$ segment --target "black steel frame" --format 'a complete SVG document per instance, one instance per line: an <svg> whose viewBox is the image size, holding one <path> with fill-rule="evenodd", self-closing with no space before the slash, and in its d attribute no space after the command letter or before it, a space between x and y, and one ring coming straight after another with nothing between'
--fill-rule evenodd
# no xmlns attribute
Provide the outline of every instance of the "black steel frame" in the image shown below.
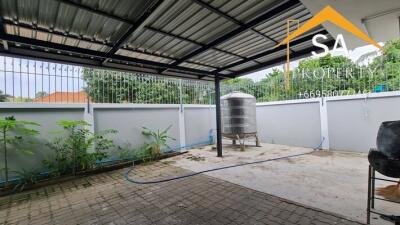
<svg viewBox="0 0 400 225"><path fill-rule="evenodd" d="M244 24L240 21L229 15L224 13L218 9L208 4L201 0L192 0L192 1L201 6L205 8L234 23L240 26L244 26ZM273 43L278 44L278 42L272 38L260 32L253 28L252 28L248 30L258 35L259 36L264 38Z"/></svg>
<svg viewBox="0 0 400 225"><path fill-rule="evenodd" d="M220 72L230 68L237 67L235 66L241 65L250 61L258 59L273 53L276 52L278 52L286 49L286 45L282 45L271 49L268 49L262 52L247 58L246 60L242 60L228 65L224 67L222 67L216 70L215 72ZM317 31L312 33L298 39L291 42L291 45L294 46L301 44L308 41L312 39L312 35L313 37L316 33L327 34L328 34L328 32L324 30L320 31L319 30ZM295 53L297 52L293 52L292 54Z"/></svg>
<svg viewBox="0 0 400 225"><path fill-rule="evenodd" d="M71 34L67 34L55 30L51 30L44 28L36 26L32 26L27 24L19 23L15 23L10 20L3 20L3 24L27 29L36 30L49 34L55 34L66 38L70 38L84 41L90 43L106 46L106 47L110 48L114 47L107 41L103 41L86 38L85 37ZM159 54L153 52L143 51L126 46L122 46L120 49L143 54L171 60L175 61L177 58L165 55ZM192 61L189 63L196 65L207 67L211 68L215 70L219 69L219 68L208 64L204 64L199 62L192 62ZM2 33L0 29L0 34Z"/></svg>
<svg viewBox="0 0 400 225"><path fill-rule="evenodd" d="M150 18L151 14L157 10L162 4L165 0L157 0L154 5L145 11L135 23L131 24L130 28L119 38L111 49L107 53L107 55L111 56L115 54L121 47L129 38L141 25L145 23L146 20ZM105 61L107 60L109 59L105 59Z"/></svg>
<svg viewBox="0 0 400 225"><path fill-rule="evenodd" d="M58 54L67 53L67 55L71 55L68 53L74 53L80 55L101 59L109 58L114 61L120 61L126 63L133 63L156 67L161 68L169 68L174 69L180 71L185 71L191 74L209 75L213 75L217 73L215 73L202 70L193 69L186 67L178 66L141 59L133 58L120 55L110 55L105 52L101 52L93 50L59 44L51 42L38 40L15 35L5 34L0 34L0 39L5 40L9 42L23 44L23 45L39 47L48 50L52 49L58 51L62 51ZM97 66L101 66L100 61ZM34 50L38 49L31 49Z"/></svg>
<svg viewBox="0 0 400 225"><path fill-rule="evenodd" d="M400 204L400 202L397 202L378 197L375 197L375 181L377 180L389 182L394 183L399 183L399 181L391 180L392 179L377 178L375 169L370 165L369 164L368 177L368 186L367 207L367 224L370 224L371 220L371 214L376 214L382 217L391 218L395 220L395 225L400 225L400 216L388 215L381 212L376 211L375 208L375 200L377 200L389 202L397 204Z"/></svg>
<svg viewBox="0 0 400 225"><path fill-rule="evenodd" d="M215 81L215 95L216 113L216 130L217 144L216 142L217 150L217 155L218 157L222 157L222 142L221 123L221 113L220 94L220 78L217 76L214 81Z"/></svg>
<svg viewBox="0 0 400 225"><path fill-rule="evenodd" d="M166 32L159 29L154 28L149 26L145 26L144 28L153 32L155 32L161 34L165 36L169 36L177 39L180 40L191 43L192 44L197 45L202 47L205 46L204 44L197 42L187 38L181 37L181 36ZM237 57L241 59L246 59L246 57L241 56L234 53L229 52L215 47L214 47L210 49L212 49L217 51Z"/></svg>

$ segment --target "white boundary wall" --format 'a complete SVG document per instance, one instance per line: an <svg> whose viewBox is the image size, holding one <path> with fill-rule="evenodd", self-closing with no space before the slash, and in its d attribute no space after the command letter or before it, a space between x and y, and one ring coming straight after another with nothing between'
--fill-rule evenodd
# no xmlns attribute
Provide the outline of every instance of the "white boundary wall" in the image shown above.
<svg viewBox="0 0 400 225"><path fill-rule="evenodd" d="M321 132L320 99L307 99L305 100L296 100L276 102L266 103L261 103L257 104L257 124L258 134L262 142L282 144L305 147L313 147L318 146L321 141Z"/></svg>
<svg viewBox="0 0 400 225"><path fill-rule="evenodd" d="M116 144L123 148L134 149L143 145L147 140L141 133L144 127L154 130L158 129L162 130L172 125L169 131L169 135L177 140L166 143L174 149L201 142L206 142L209 138L209 132L215 125L214 107L199 105L181 106L177 104L162 104L158 105L148 104L70 104L21 103L0 103L0 117L13 116L17 119L22 120L30 120L42 124L38 129L41 133L35 139L36 146L32 147L36 155L32 156L16 151L9 151L9 158L10 168L14 170L22 168L28 169L41 167L41 162L52 151L47 147L46 143L59 135L52 132L63 130L57 126L57 121L64 120L84 120L91 124L88 128L94 132L107 129L117 129L118 135L111 136ZM4 167L3 160L0 160L0 168ZM117 149L113 149L111 153L117 154Z"/></svg>
<svg viewBox="0 0 400 225"><path fill-rule="evenodd" d="M380 124L384 121L400 120L400 91L393 92L374 93L346 96L331 97L315 99L295 100L266 103L257 103L257 121L259 136L263 142L282 144L307 147L318 147L323 139L322 148L325 149L364 152L368 152L370 148L375 147L376 137Z"/></svg>
<svg viewBox="0 0 400 225"><path fill-rule="evenodd" d="M400 120L400 91L395 92L377 93L338 97L325 99L326 105L326 120L328 130L326 135L329 137L329 143L328 147L333 150L346 150L364 152L368 152L371 147L376 147L376 137L380 124L384 121Z"/></svg>
<svg viewBox="0 0 400 225"><path fill-rule="evenodd" d="M381 122L391 120L400 120L400 92L387 92L349 96L283 101L257 104L257 125L259 136L262 142L308 147L317 147L324 138L322 146L325 149L368 152L369 148L374 147L377 132ZM32 120L42 124L39 129L41 133L36 139L43 143L55 137L50 131L59 130L56 123L60 120L85 120L91 124L92 132L107 129L116 129L120 132L114 138L115 142L122 147L134 148L140 146L146 141L141 133L143 126L153 129L163 129L173 124L169 134L177 140L167 143L172 147L191 145L208 140L210 130L215 130L215 107L206 105L192 105L164 104L160 105L144 104L84 104L0 103L0 117L14 115L17 119ZM45 144L35 154L35 161L30 157L19 157L22 153L10 152L11 157L19 160L10 160L12 168L23 164L26 168L36 167L49 152ZM0 159L0 168L3 163Z"/></svg>

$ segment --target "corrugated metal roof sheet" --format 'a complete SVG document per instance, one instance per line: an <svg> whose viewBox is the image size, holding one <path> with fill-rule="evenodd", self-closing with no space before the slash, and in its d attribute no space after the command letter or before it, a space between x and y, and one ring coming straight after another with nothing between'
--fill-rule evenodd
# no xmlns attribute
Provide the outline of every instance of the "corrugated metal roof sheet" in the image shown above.
<svg viewBox="0 0 400 225"><path fill-rule="evenodd" d="M202 62L206 64L212 65L217 67L225 65L230 62L239 60L242 58L236 57L237 56L222 53L219 51L213 50L209 50L199 55L192 58L191 61L198 62Z"/></svg>
<svg viewBox="0 0 400 225"><path fill-rule="evenodd" d="M259 67L281 56L281 50L271 51L286 35L286 19L299 19L301 24L311 18L310 12L297 0L168 0L104 0L100 1L88 0L0 0L1 15L4 33L0 33L1 39L8 41L10 46L8 50L2 49L3 53L34 57L54 59L54 56L61 61L78 62L77 57L81 57L83 65L106 66L108 61L112 62L114 68L128 69L128 68L167 74L178 74L197 77L202 77L222 75L226 77L239 75L241 71L255 66ZM290 47L294 51L302 51L311 47L309 43ZM259 55L267 50L269 55ZM248 26L255 20L255 26ZM210 45L217 40L218 44ZM297 28L292 26L291 31Z"/></svg>
<svg viewBox="0 0 400 225"><path fill-rule="evenodd" d="M259 64L253 61L251 61L246 63L236 66L229 68L234 71L238 71L245 68L257 65Z"/></svg>

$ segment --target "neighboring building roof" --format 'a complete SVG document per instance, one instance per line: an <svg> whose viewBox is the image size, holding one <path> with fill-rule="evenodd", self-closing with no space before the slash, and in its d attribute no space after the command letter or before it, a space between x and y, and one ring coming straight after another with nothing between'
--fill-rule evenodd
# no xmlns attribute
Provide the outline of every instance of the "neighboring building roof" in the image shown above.
<svg viewBox="0 0 400 225"><path fill-rule="evenodd" d="M88 95L83 91L79 91L81 92L55 92L43 97L37 98L34 99L33 102L54 103L86 103L88 100Z"/></svg>

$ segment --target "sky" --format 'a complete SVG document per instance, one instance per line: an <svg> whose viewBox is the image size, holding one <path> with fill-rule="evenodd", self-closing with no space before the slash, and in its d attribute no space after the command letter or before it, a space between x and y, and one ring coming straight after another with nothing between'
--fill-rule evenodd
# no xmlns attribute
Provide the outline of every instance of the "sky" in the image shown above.
<svg viewBox="0 0 400 225"><path fill-rule="evenodd" d="M362 55L376 50L376 47L375 47L371 45L367 45L365 46L360 47L353 49L355 50L349 50L347 55L351 60L355 62ZM283 70L283 68L284 64L281 65L255 72L241 77L245 78L249 78L255 81L258 81L265 77L265 75L271 72L274 68L277 69ZM346 55L344 51L343 52L341 48L338 48L338 51L333 52L331 49L330 54L335 56L340 55ZM291 69L296 68L300 60L296 60L296 61L291 62ZM380 43L378 43L382 45L384 44Z"/></svg>

